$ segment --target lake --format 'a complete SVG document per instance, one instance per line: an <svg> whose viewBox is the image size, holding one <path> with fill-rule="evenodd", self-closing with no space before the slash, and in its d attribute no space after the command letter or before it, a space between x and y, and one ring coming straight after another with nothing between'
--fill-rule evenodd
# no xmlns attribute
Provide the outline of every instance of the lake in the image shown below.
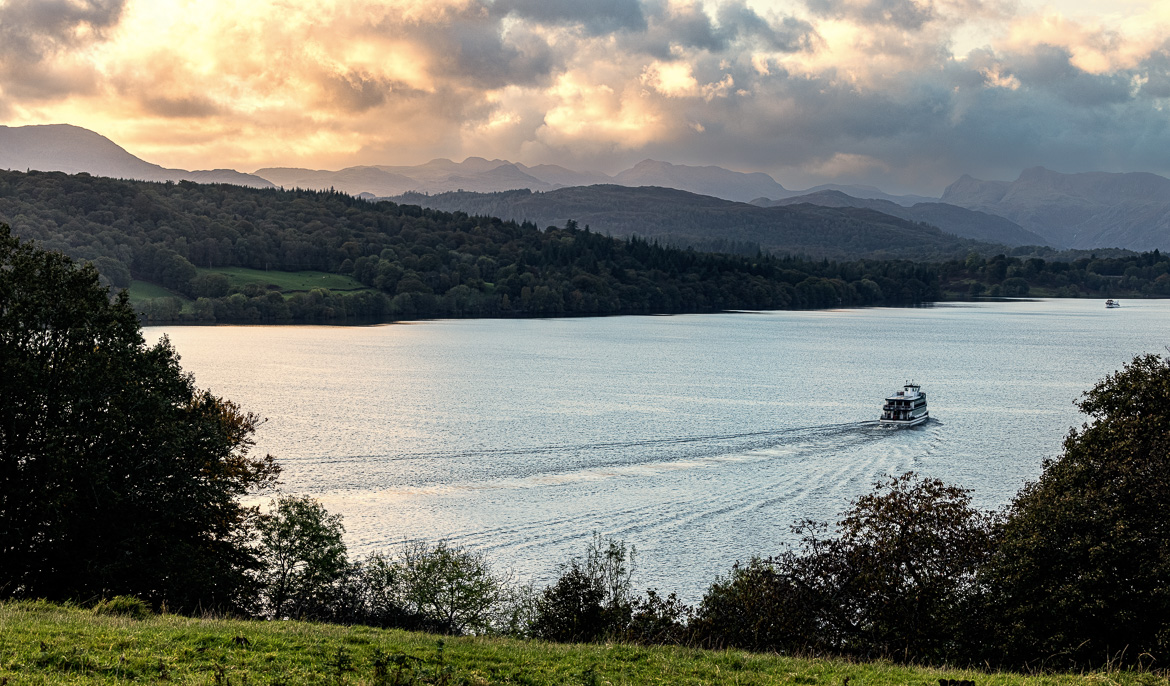
<svg viewBox="0 0 1170 686"><path fill-rule="evenodd" d="M147 341L168 335L198 384L268 419L257 434L257 450L273 453L284 467L284 491L311 494L345 518L348 546L359 555L410 539L445 540L484 551L499 565L543 584L554 577L557 564L581 553L593 531L621 538L638 547L637 585L697 600L711 581L738 560L776 552L794 538L788 527L799 518L831 520L880 476L912 470L966 486L981 507L1000 507L1028 480L1038 477L1043 459L1059 454L1063 437L1084 419L1072 404L1082 392L1141 352L1164 352L1170 330L1170 301L1126 301L1121 309L1108 310L1097 300L1032 301L944 304L921 308L562 319L448 320L366 327L256 326L146 327ZM928 393L932 421L910 430L876 425L883 398L912 378Z"/></svg>

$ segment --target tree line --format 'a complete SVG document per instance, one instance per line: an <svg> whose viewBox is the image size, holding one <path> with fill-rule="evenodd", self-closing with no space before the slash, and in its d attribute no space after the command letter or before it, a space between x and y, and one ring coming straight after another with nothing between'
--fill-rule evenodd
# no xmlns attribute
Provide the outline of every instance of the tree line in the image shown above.
<svg viewBox="0 0 1170 686"><path fill-rule="evenodd" d="M1131 253L1108 256L1092 253L1067 260L1047 260L1036 257L1015 257L1002 254L986 257L972 253L964 261L953 260L938 265L938 272L945 290L968 296L1021 297L1041 292L1056 297L1170 297L1170 256L1155 250L1139 254Z"/></svg>
<svg viewBox="0 0 1170 686"><path fill-rule="evenodd" d="M667 246L636 237L618 240L575 225L542 229L533 224L443 212L387 202L372 203L337 192L245 188L227 185L150 183L55 173L0 172L0 220L9 221L17 235L92 263L113 287L127 287L133 278L156 283L194 300L190 307L164 299L143 308L148 320L282 321L316 319L524 316L715 311L729 309L779 309L915 303L939 298L937 269L904 261L828 262L756 253L750 256L707 253ZM316 270L352 276L368 288L358 293L315 291L286 297L263 288L232 290L197 268L243 267L260 270Z"/></svg>
<svg viewBox="0 0 1170 686"><path fill-rule="evenodd" d="M516 582L477 552L444 543L411 542L355 560L347 554L342 520L309 497L275 493L280 470L275 458L251 454L258 417L195 386L166 339L148 346L124 292L111 298L94 267L19 240L0 224L0 522L0 596L99 603L105 611L123 607L193 613L211 610L259 618L300 618L452 633L493 633L558 641L615 640L984 666L1071 669L1103 665L1155 666L1170 656L1170 534L1164 514L1170 504L1170 359L1142 355L1086 393L1079 405L1089 421L1068 434L1061 457L1044 462L1042 474L1000 511L978 511L967 489L912 474L883 478L834 522L797 522L798 545L738 565L714 580L697 606L633 585L637 551L625 542L595 536L582 557L563 562L553 583L543 588ZM268 509L242 503L265 493L273 496Z"/></svg>

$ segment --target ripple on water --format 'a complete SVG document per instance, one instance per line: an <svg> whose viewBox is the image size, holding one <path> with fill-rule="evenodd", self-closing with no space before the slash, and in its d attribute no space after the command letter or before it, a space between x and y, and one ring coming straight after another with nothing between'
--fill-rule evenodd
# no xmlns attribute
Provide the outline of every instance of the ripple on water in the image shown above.
<svg viewBox="0 0 1170 686"><path fill-rule="evenodd" d="M830 520L881 476L911 469L971 487L980 506L1000 506L1058 450L1068 427L1081 421L1072 403L1081 392L1140 352L1161 352L1170 323L1170 302L1137 301L1123 310L1107 311L1096 301L1036 301L927 308L551 320L462 320L363 328L297 327L180 327L147 329L147 338L167 333L198 383L270 419L257 433L257 450L272 452L284 466L285 489L314 495L345 518L349 546L359 555L409 539L440 539L475 547L524 576L547 581L558 563L580 553L592 531L624 537L641 551L637 583L695 600L715 576L754 554L769 555L794 540L789 527L798 518ZM930 397L932 420L918 428L893 430L874 423L883 397L913 377Z"/></svg>

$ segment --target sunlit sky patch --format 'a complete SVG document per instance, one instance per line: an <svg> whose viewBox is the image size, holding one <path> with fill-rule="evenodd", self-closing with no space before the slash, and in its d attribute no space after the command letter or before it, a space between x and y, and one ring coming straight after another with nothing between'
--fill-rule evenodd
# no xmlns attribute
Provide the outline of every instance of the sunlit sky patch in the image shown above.
<svg viewBox="0 0 1170 686"><path fill-rule="evenodd" d="M594 0L0 0L0 124L66 123L93 129L149 161L181 168L296 166L333 169L360 164L416 164L437 157L479 156L614 172L645 158L767 172L792 189L829 181L874 184L890 190L936 194L963 172L987 178L1014 178L1022 168L1041 165L1067 172L1094 170L1170 172L1170 3L1163 0L1051 0Z"/></svg>

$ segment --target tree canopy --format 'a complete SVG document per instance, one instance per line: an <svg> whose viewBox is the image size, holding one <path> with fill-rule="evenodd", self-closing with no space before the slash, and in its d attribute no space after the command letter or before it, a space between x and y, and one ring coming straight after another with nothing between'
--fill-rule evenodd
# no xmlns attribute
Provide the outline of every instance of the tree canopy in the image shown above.
<svg viewBox="0 0 1170 686"><path fill-rule="evenodd" d="M272 485L279 471L272 457L249 455L258 418L229 402L197 388L167 340L148 346L124 292L111 300L92 265L79 266L66 256L21 242L0 224L0 522L0 592L9 595L71 600L130 593L171 609L238 608L250 601L247 573L258 565L248 541L255 511L241 506L240 496Z"/></svg>
<svg viewBox="0 0 1170 686"><path fill-rule="evenodd" d="M1011 503L998 551L982 573L987 592L991 659L1021 662L1047 659L1052 667L1138 660L1143 654L1163 661L1170 656L1170 471L1170 359L1154 355L1142 355L1086 392L1078 405L1092 419L1068 434L1061 457L1046 462L1041 479L1026 486Z"/></svg>
<svg viewBox="0 0 1170 686"><path fill-rule="evenodd" d="M923 302L939 296L935 269L903 261L861 261L842 263L753 253L749 256L704 253L661 245L638 238L621 240L573 226L539 228L536 224L444 212L388 202L373 203L336 192L264 189L189 183L161 184L57 173L0 171L0 221L10 220L16 233L81 259L92 260L112 284L126 286L131 278L158 284L191 300L183 311L177 298L143 310L155 320L266 321L368 317L402 319L434 317L618 314L715 311L727 309L791 309ZM263 282L235 291L210 275L220 268L287 271L314 270L350 276L366 288L347 293L315 290L286 298Z"/></svg>

